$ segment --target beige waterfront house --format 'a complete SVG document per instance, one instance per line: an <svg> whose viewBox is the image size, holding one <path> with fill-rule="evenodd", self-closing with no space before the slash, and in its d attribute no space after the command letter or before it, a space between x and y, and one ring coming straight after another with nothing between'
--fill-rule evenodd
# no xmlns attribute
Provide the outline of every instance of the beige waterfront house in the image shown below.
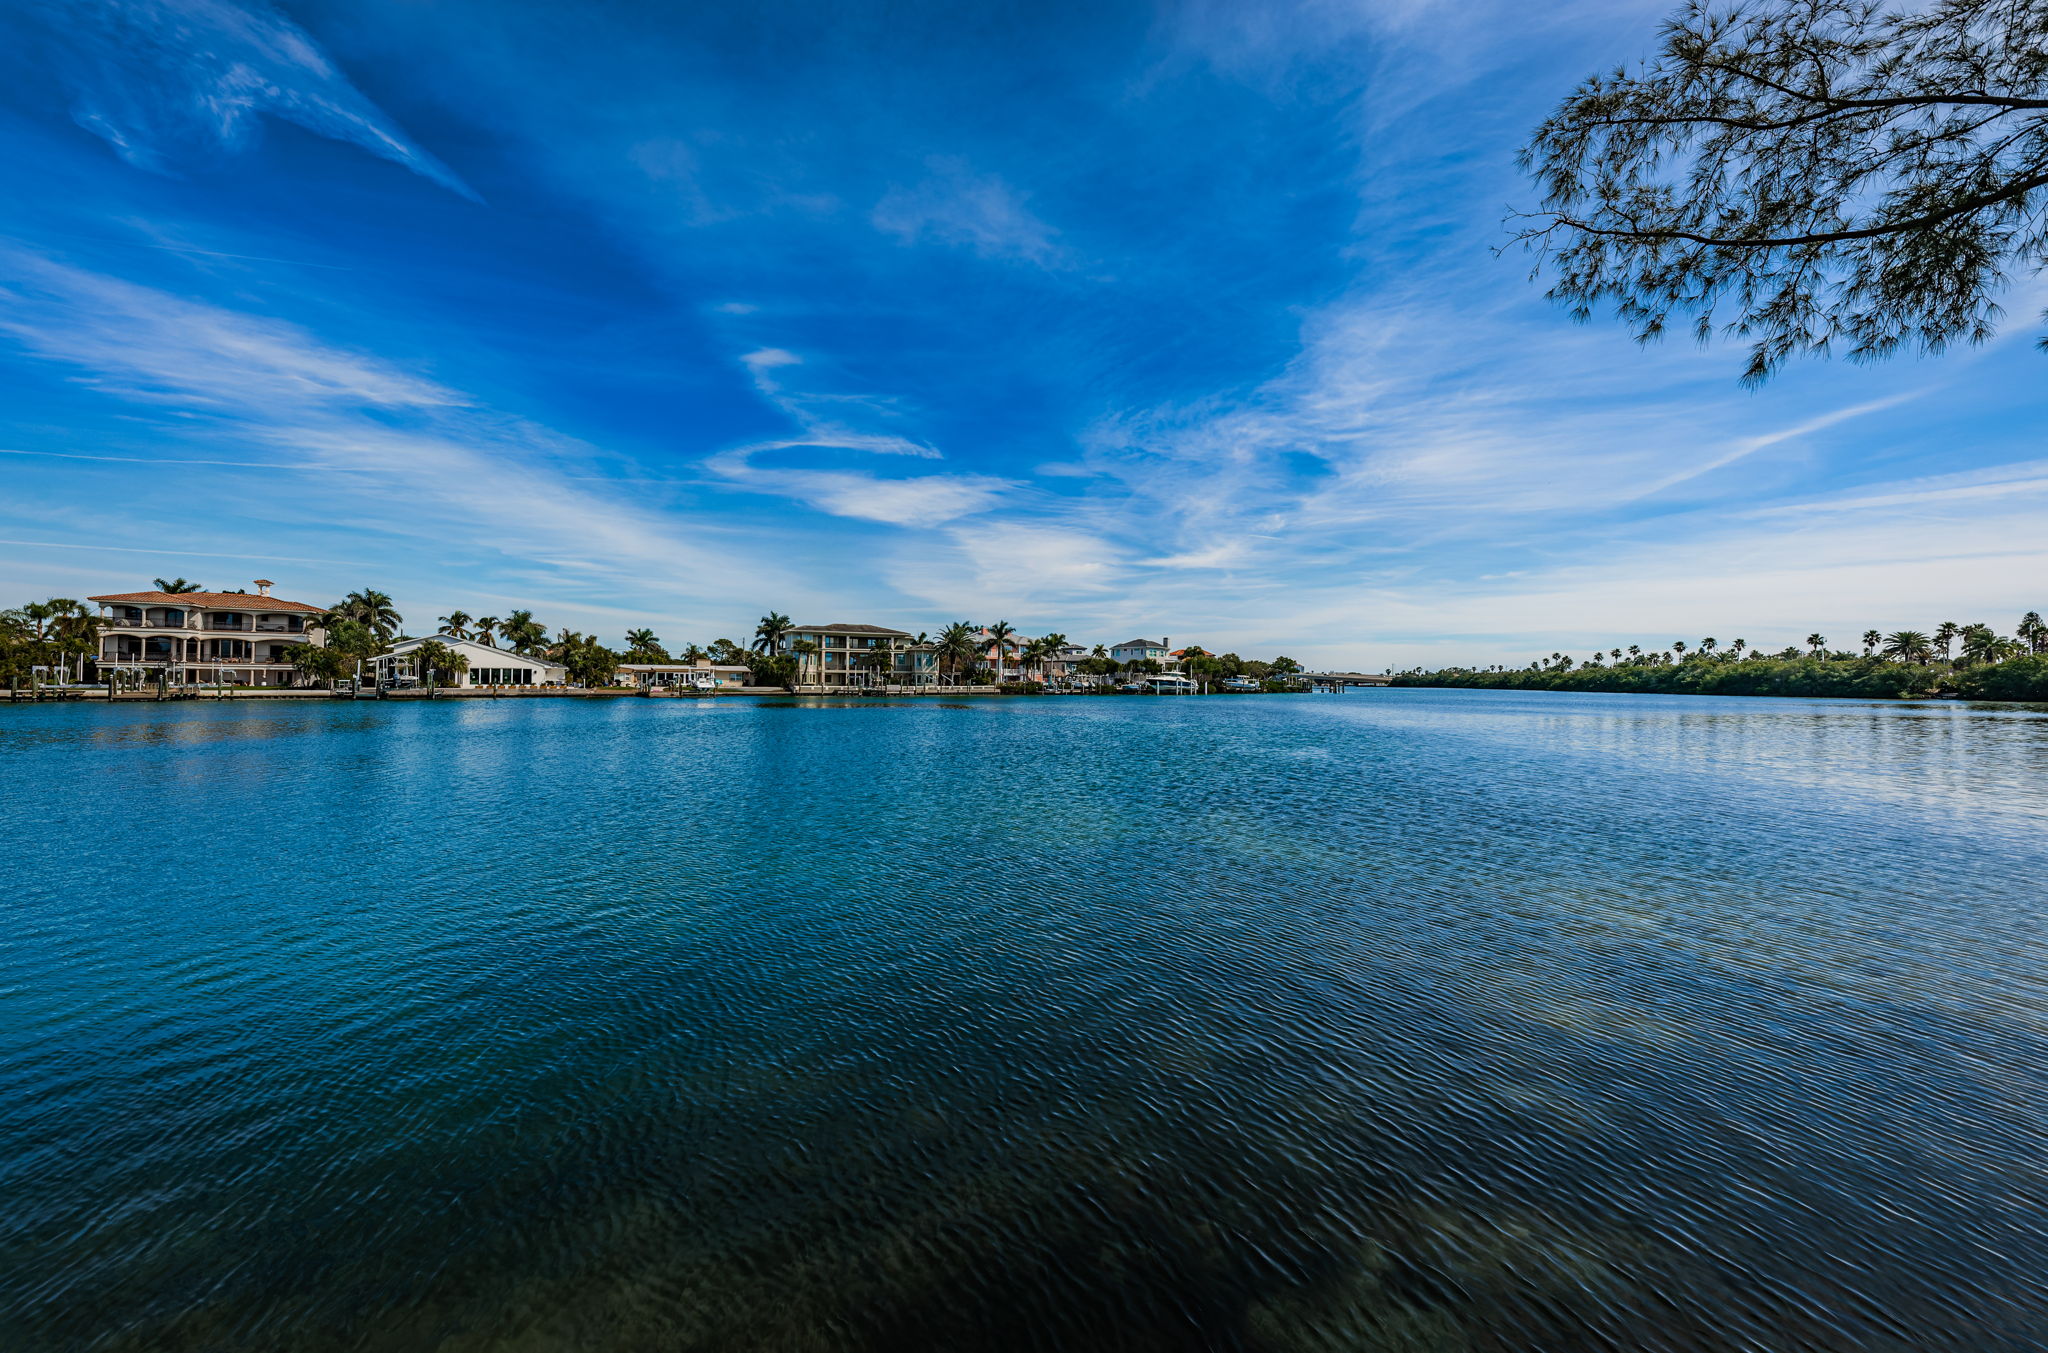
<svg viewBox="0 0 2048 1353"><path fill-rule="evenodd" d="M848 688L888 685L927 685L937 683L936 661L930 644L918 645L914 636L906 632L874 625L838 623L798 626L789 633L782 650L796 656L800 665L799 685ZM797 653L795 644L808 640L818 651L810 654Z"/></svg>
<svg viewBox="0 0 2048 1353"><path fill-rule="evenodd" d="M99 669L177 685L289 686L297 675L289 656L296 646L324 643L324 633L313 624L324 608L270 595L271 580L257 579L255 593L170 592L150 591L89 597L101 608Z"/></svg>

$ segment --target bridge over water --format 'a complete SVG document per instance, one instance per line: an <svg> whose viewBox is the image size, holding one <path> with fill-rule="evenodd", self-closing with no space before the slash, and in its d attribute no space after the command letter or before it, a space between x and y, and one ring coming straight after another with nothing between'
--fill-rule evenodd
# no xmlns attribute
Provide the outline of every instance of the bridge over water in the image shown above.
<svg viewBox="0 0 2048 1353"><path fill-rule="evenodd" d="M1390 675L1352 672L1317 672L1300 674L1313 687L1325 687L1336 689L1390 686L1392 679Z"/></svg>

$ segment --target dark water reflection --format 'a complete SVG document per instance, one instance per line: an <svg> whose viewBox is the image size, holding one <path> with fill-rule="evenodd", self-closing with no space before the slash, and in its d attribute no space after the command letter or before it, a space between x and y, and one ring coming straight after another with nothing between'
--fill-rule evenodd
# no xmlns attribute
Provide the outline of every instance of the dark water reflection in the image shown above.
<svg viewBox="0 0 2048 1353"><path fill-rule="evenodd" d="M2048 720L2027 709L1386 691L1302 699L983 701L966 714L912 702L530 702L0 709L0 828L11 920L0 942L0 1345L10 1349L1788 1349L2036 1349L2047 1345L2048 971L2040 917L2048 854Z"/></svg>

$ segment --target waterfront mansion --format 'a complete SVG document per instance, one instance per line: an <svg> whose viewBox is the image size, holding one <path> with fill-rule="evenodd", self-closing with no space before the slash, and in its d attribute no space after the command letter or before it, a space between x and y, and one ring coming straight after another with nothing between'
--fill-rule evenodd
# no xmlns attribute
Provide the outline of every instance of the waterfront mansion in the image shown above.
<svg viewBox="0 0 2048 1353"><path fill-rule="evenodd" d="M102 673L117 671L172 685L223 684L257 686L289 686L296 673L289 657L294 646L323 642L323 633L313 624L324 608L270 595L271 581L258 579L255 593L182 592L149 591L89 597L101 607L98 667Z"/></svg>
<svg viewBox="0 0 2048 1353"><path fill-rule="evenodd" d="M926 685L936 683L936 659L930 644L917 645L916 637L904 631L867 624L836 623L798 626L787 635L782 651L797 656L800 667L799 684L839 688L873 685ZM797 644L804 643L810 651L800 650Z"/></svg>

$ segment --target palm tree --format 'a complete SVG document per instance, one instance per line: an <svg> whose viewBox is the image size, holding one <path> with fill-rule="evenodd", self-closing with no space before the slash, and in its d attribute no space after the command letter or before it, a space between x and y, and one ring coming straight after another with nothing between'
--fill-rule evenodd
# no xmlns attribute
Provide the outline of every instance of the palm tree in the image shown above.
<svg viewBox="0 0 2048 1353"><path fill-rule="evenodd" d="M1699 646L1699 652L1706 654L1712 654L1718 647L1718 642L1714 637L1703 638Z"/></svg>
<svg viewBox="0 0 2048 1353"><path fill-rule="evenodd" d="M687 645L679 656L679 661L690 665L707 659L711 656L704 648L693 642ZM628 638L632 637L629 633Z"/></svg>
<svg viewBox="0 0 2048 1353"><path fill-rule="evenodd" d="M457 684L462 673L468 670L469 664L467 657L430 638L418 646L411 655L417 674L429 689L445 681L450 684Z"/></svg>
<svg viewBox="0 0 2048 1353"><path fill-rule="evenodd" d="M1819 656L1826 643L1826 637L1816 632L1808 635L1805 641L1815 656Z"/></svg>
<svg viewBox="0 0 2048 1353"><path fill-rule="evenodd" d="M1632 661L1640 658L1642 651L1639 645L1633 644L1629 646L1627 651Z"/></svg>
<svg viewBox="0 0 2048 1353"><path fill-rule="evenodd" d="M1042 668L1049 651L1045 638L1041 637L1027 641L1020 650L1020 664L1023 673L1027 678L1034 668Z"/></svg>
<svg viewBox="0 0 2048 1353"><path fill-rule="evenodd" d="M530 655L543 647L547 641L546 629L534 621L532 611L522 609L512 611L499 627L499 633L516 652Z"/></svg>
<svg viewBox="0 0 2048 1353"><path fill-rule="evenodd" d="M27 604L20 609L20 615L28 624L32 642L45 649L43 657L55 657L62 668L65 681L70 677L70 657L77 655L82 673L84 659L98 652L98 616L81 602L67 598L51 598L44 602Z"/></svg>
<svg viewBox="0 0 2048 1353"><path fill-rule="evenodd" d="M772 610L769 614L761 618L756 627L753 647L756 651L771 655L781 650L783 642L794 627L793 622L787 615Z"/></svg>
<svg viewBox="0 0 2048 1353"><path fill-rule="evenodd" d="M381 644L388 644L403 624L403 617L395 611L392 597L371 587L350 593L331 613L339 618L355 621L371 631Z"/></svg>
<svg viewBox="0 0 2048 1353"><path fill-rule="evenodd" d="M809 669L811 657L822 654L822 647L816 642L809 639L799 639L790 645L790 650L798 656L801 662L800 673ZM823 686L821 667L817 684ZM800 674L800 685L803 679Z"/></svg>
<svg viewBox="0 0 2048 1353"><path fill-rule="evenodd" d="M1980 622L1963 627L1959 634L1962 640L1962 660L1966 663L1996 663L2018 654L2022 646L2011 639L1999 635L1987 625Z"/></svg>
<svg viewBox="0 0 2048 1353"><path fill-rule="evenodd" d="M1883 642L1883 636L1879 631L1872 629L1863 633L1862 640L1865 656L1871 656L1872 652Z"/></svg>
<svg viewBox="0 0 2048 1353"><path fill-rule="evenodd" d="M2025 643L2031 653L2039 654L2048 651L2048 626L2038 611L2030 611L2022 617L2016 630L2017 637Z"/></svg>
<svg viewBox="0 0 2048 1353"><path fill-rule="evenodd" d="M159 577L153 579L157 590L164 593L177 594L195 593L203 590L201 585L189 581L180 576L170 580Z"/></svg>
<svg viewBox="0 0 2048 1353"><path fill-rule="evenodd" d="M495 647L494 638L501 622L495 617L481 617L471 623L472 638L487 646Z"/></svg>
<svg viewBox="0 0 2048 1353"><path fill-rule="evenodd" d="M1928 635L1915 631L1901 631L1885 637L1882 650L1883 656L1902 662L1912 662L1924 665L1932 656L1932 645Z"/></svg>
<svg viewBox="0 0 2048 1353"><path fill-rule="evenodd" d="M1949 660L1951 646L1961 632L1961 627L1955 621L1943 621L1937 628L1933 635L1933 640L1942 661Z"/></svg>
<svg viewBox="0 0 2048 1353"><path fill-rule="evenodd" d="M633 654L659 661L667 660L667 652L651 629L639 628L626 631L625 638L629 651Z"/></svg>
<svg viewBox="0 0 2048 1353"><path fill-rule="evenodd" d="M469 629L473 619L465 612L458 609L445 616L439 618L438 623L442 632L459 639L469 639Z"/></svg>
<svg viewBox="0 0 2048 1353"><path fill-rule="evenodd" d="M1682 640L1678 640L1673 642L1672 649L1682 658L1687 650L1688 645Z"/></svg>
<svg viewBox="0 0 2048 1353"><path fill-rule="evenodd" d="M894 637L885 637L878 641L878 645L863 652L859 659L860 666L870 671L879 673L885 685L895 666L896 642Z"/></svg>
<svg viewBox="0 0 2048 1353"><path fill-rule="evenodd" d="M942 631L935 642L935 657L948 672L957 676L961 666L978 654L973 628L965 622L953 622Z"/></svg>
<svg viewBox="0 0 2048 1353"><path fill-rule="evenodd" d="M987 627L987 635L993 649L993 655L996 665L996 680L998 685L1002 684L1005 672L1004 665L1006 652L1012 647L1011 640L1016 631L1008 622L999 620Z"/></svg>
<svg viewBox="0 0 2048 1353"><path fill-rule="evenodd" d="M1743 652L1747 647L1746 639L1738 638L1732 641L1731 650L1737 660L1740 660Z"/></svg>

